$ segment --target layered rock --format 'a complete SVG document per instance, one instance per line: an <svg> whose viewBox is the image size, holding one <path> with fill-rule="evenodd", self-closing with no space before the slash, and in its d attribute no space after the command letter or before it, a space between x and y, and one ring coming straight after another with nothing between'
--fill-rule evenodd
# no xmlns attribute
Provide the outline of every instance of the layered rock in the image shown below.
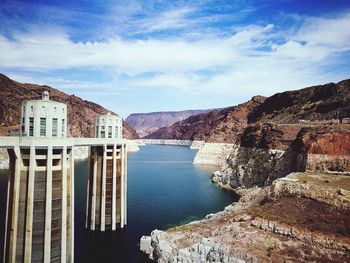
<svg viewBox="0 0 350 263"><path fill-rule="evenodd" d="M252 123L259 121L272 121L278 123L297 123L301 120L316 121L322 121L332 119L337 119L338 114L343 117L350 117L350 79L339 82L305 88L300 90L289 91L281 93L278 93L266 99L262 104L257 106L249 115L249 122Z"/></svg>
<svg viewBox="0 0 350 263"><path fill-rule="evenodd" d="M271 184L275 179L283 177L292 172L301 171L314 171L339 172L350 173L350 147L349 143L350 139L350 128L346 126L334 125L309 127L301 129L292 143L285 150L286 144L280 143L286 141L283 131L278 126L269 124L264 124L258 130L256 126L247 128L241 140L241 146L231 153L227 159L220 172L215 172L212 180L222 186L228 186L232 188L242 187L265 186Z"/></svg>
<svg viewBox="0 0 350 263"><path fill-rule="evenodd" d="M162 112L140 113L136 113L132 114L127 117L126 121L131 127L135 129L139 136L142 138L148 135L162 127L170 126L175 123L183 120L191 116L210 112L214 109L210 110L196 110L174 111Z"/></svg>
<svg viewBox="0 0 350 263"><path fill-rule="evenodd" d="M150 139L168 139L191 140L191 141L196 140L219 143L237 143L242 132L247 125L247 118L250 111L263 102L265 98L261 96L255 96L248 102L235 106L219 110L215 110L208 113L192 116L182 121L176 123L168 127L163 127L144 138Z"/></svg>
<svg viewBox="0 0 350 263"><path fill-rule="evenodd" d="M284 179L277 180L273 185L266 188L255 188L241 191L242 196L239 202L228 207L223 211L199 221L167 230L166 232L157 230L151 233L148 251L151 258L158 262L291 262L301 262L305 261L318 262L346 262L350 260L350 191L350 176L299 173L288 176ZM337 200L332 203L328 200Z"/></svg>
<svg viewBox="0 0 350 263"><path fill-rule="evenodd" d="M83 160L88 158L89 154L89 147L84 146L80 146L78 147L74 147L73 149L73 153L74 159L79 160Z"/></svg>
<svg viewBox="0 0 350 263"><path fill-rule="evenodd" d="M233 144L219 143L204 143L200 149L198 145L192 146L194 147L198 147L199 149L195 156L193 163L196 164L204 164L221 166L225 163L227 159L230 154L231 153L236 150L237 146L237 145Z"/></svg>
<svg viewBox="0 0 350 263"><path fill-rule="evenodd" d="M205 141L200 141L194 140L196 141L193 141L190 147L192 149L198 150L202 148L203 148L203 147L205 143Z"/></svg>
<svg viewBox="0 0 350 263"><path fill-rule="evenodd" d="M139 151L139 149L140 143L136 140L128 140L127 143L127 151L130 152L135 152Z"/></svg>
<svg viewBox="0 0 350 263"><path fill-rule="evenodd" d="M4 75L0 73L0 135L5 135L18 134L20 127L21 102L24 100L40 99L42 91L50 91L50 99L67 104L68 114L68 128L70 136L75 137L90 137L94 136L94 129L95 119L97 115L107 114L108 110L97 104L89 101L84 100L74 95L69 95L49 86L44 86L33 84L23 84L10 79ZM126 122L123 122L123 137L129 139L134 139L138 138L136 131L129 126Z"/></svg>
<svg viewBox="0 0 350 263"><path fill-rule="evenodd" d="M293 164L289 158L288 154L281 150L238 147L237 150L231 153L219 173L215 173L212 180L222 186L228 185L232 188L236 188L242 186L246 187L263 186L271 183L274 179L285 176L291 172Z"/></svg>
<svg viewBox="0 0 350 263"><path fill-rule="evenodd" d="M6 149L0 149L0 169L8 169L9 167L9 157Z"/></svg>

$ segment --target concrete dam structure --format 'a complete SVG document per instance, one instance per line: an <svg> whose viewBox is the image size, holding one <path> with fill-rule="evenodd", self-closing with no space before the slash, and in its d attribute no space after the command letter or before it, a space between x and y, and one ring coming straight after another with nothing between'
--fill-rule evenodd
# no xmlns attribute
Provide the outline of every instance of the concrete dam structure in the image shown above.
<svg viewBox="0 0 350 263"><path fill-rule="evenodd" d="M92 146L90 149L89 175L88 179L87 202L86 228L93 230L99 230L104 231L107 229L115 230L117 226L123 228L126 223L126 209L127 181L126 173L127 166L126 162L127 158L126 144L106 144L99 146ZM105 115L96 119L96 136L100 138L104 138L108 135L116 137L121 135L121 127L122 121L119 116ZM104 124L108 124L108 134L104 130Z"/></svg>
<svg viewBox="0 0 350 263"><path fill-rule="evenodd" d="M0 137L0 148L7 148L10 160L7 199L4 254L3 262L74 262L74 164L73 147L78 146L89 146L89 167L87 176L88 182L86 229L103 231L108 230L114 230L118 227L123 228L127 221L126 211L127 197L127 163L126 140L122 139L122 119L118 116L107 114L96 118L95 133L97 138L67 138L67 108L65 104L49 100L49 92L44 92L41 100L26 101L22 103L21 128L20 137Z"/></svg>

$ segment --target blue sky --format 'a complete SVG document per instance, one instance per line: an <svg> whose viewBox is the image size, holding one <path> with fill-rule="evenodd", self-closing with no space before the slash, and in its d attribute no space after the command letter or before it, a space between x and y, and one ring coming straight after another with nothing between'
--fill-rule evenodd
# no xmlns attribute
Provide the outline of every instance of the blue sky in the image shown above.
<svg viewBox="0 0 350 263"><path fill-rule="evenodd" d="M229 106L244 102L255 95L271 95L278 92L350 78L350 1L346 0L296 0L178 1L88 0L66 1L12 1L2 0L0 4L0 71L17 81L49 85L64 91L98 103L126 117L131 113L156 111L212 108Z"/></svg>

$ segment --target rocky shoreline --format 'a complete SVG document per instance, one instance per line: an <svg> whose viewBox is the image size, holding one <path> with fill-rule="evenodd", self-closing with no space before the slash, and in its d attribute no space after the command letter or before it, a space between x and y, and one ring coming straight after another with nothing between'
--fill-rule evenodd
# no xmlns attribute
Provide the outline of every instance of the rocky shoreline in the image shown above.
<svg viewBox="0 0 350 263"><path fill-rule="evenodd" d="M222 211L216 214L207 216L205 219L164 231L154 230L149 237L144 237L141 241L141 248L150 255L150 258L158 262L298 262L302 261L321 262L346 262L350 260L350 229L350 176L318 173L293 173L284 178L277 179L271 186L237 190L242 196L238 202L227 207Z"/></svg>
<svg viewBox="0 0 350 263"><path fill-rule="evenodd" d="M137 140L130 141L140 146L147 144L164 145L169 145L186 146L192 149L198 150L194 158L193 163L196 164L202 164L220 166L224 164L229 155L234 149L238 147L236 144L228 143L210 143L203 141L180 140L160 139L139 139Z"/></svg>
<svg viewBox="0 0 350 263"><path fill-rule="evenodd" d="M346 262L350 260L350 131L337 126L316 127L301 129L289 143L285 143L286 139L279 136L278 128L269 126L265 135L266 128L262 127L263 132L253 129L253 133L243 135L241 145L233 145L225 159L219 171L214 172L212 180L222 187L232 189L241 195L240 201L227 207L223 211L209 215L202 220L191 223L164 231L154 230L151 235L142 237L140 241L140 249L149 255L152 260L159 262L297 262L303 261L320 262ZM213 147L204 145L195 156L205 156L204 152ZM253 145L247 145L243 142L254 142ZM220 151L212 151L213 155L220 153Z"/></svg>

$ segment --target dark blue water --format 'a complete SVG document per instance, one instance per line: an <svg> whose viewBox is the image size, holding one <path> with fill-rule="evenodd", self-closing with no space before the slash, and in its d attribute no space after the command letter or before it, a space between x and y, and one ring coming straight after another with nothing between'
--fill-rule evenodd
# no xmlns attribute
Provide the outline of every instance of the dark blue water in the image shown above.
<svg viewBox="0 0 350 263"><path fill-rule="evenodd" d="M128 159L128 224L124 229L111 233L90 232L85 229L86 183L87 161L77 161L75 166L75 262L147 262L147 258L139 250L139 240L142 235L149 235L153 229L166 229L170 227L203 218L207 214L222 210L226 206L237 199L233 194L212 184L210 178L211 172L218 168L211 166L198 166L191 164L196 152L186 147L149 145L141 148L139 152L129 154ZM1 197L1 215L5 213L5 208ZM6 187L6 181L1 179L0 186Z"/></svg>

